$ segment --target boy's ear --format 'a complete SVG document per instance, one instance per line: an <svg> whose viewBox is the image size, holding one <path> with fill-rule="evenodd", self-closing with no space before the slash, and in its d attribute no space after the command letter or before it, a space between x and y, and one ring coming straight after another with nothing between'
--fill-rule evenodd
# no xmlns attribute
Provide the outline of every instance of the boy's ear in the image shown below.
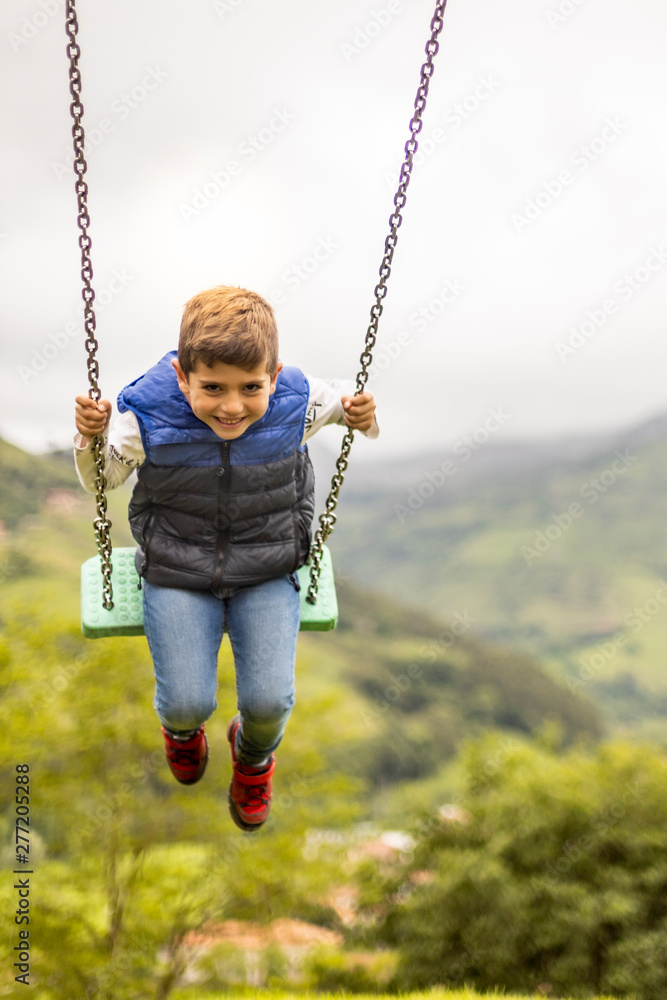
<svg viewBox="0 0 667 1000"><path fill-rule="evenodd" d="M176 373L179 387L185 395L190 395L190 390L188 380L181 367L177 359L172 359L172 365Z"/></svg>
<svg viewBox="0 0 667 1000"><path fill-rule="evenodd" d="M269 391L271 395L275 392L277 380L278 376L283 368L283 362L278 362L275 373L272 377Z"/></svg>

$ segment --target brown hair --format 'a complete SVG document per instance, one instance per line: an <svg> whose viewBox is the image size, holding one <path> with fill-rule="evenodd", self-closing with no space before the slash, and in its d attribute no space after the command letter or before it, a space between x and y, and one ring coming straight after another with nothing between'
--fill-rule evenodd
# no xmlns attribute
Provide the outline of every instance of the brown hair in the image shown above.
<svg viewBox="0 0 667 1000"><path fill-rule="evenodd" d="M185 376L190 375L200 360L210 367L217 361L249 370L265 365L267 372L273 376L278 364L278 333L272 306L256 293L238 287L218 286L210 290L197 294L186 303L181 324L177 358Z"/></svg>

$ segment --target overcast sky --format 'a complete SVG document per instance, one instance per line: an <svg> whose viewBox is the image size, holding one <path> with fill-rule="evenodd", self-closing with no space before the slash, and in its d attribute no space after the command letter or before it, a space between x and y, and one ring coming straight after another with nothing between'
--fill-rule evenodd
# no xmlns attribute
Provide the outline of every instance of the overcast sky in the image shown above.
<svg viewBox="0 0 667 1000"><path fill-rule="evenodd" d="M372 388L378 400L381 439L360 444L371 459L448 446L485 425L499 440L607 430L646 420L667 409L667 208L666 204L667 6L660 0L449 0L421 139L381 325ZM103 393L110 398L175 345L184 301L216 283L252 287L275 303L283 360L323 377L353 377L365 334L433 6L430 0L325 3L315 0L78 0L86 129L90 142L88 176ZM1 371L0 435L30 451L68 445L73 432L73 396L86 389L74 186L67 159L71 146L63 0L3 0L0 12L3 153L0 163Z"/></svg>

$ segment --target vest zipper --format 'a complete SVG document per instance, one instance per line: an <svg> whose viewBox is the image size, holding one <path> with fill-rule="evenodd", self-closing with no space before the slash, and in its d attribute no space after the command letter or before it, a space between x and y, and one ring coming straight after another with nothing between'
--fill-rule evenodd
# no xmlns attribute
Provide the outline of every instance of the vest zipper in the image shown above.
<svg viewBox="0 0 667 1000"><path fill-rule="evenodd" d="M218 472L219 482L218 505L218 523L224 514L226 526L224 530L218 528L218 533L216 553L216 565L213 578L212 589L217 590L222 588L222 581L224 557L229 534L229 442L223 441L221 445L221 462Z"/></svg>

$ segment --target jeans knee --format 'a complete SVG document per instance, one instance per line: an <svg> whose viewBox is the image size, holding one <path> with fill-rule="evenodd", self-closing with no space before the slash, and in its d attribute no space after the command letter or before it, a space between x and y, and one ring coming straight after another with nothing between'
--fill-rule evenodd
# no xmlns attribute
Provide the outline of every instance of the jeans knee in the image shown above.
<svg viewBox="0 0 667 1000"><path fill-rule="evenodd" d="M256 697L243 704L239 704L239 709L244 719L255 725L270 724L281 721L290 714L294 703L294 694L291 693L282 697L268 698Z"/></svg>
<svg viewBox="0 0 667 1000"><path fill-rule="evenodd" d="M212 714L216 707L216 702L193 701L187 704L169 705L155 705L156 709L163 725L172 732L181 732L199 728Z"/></svg>

